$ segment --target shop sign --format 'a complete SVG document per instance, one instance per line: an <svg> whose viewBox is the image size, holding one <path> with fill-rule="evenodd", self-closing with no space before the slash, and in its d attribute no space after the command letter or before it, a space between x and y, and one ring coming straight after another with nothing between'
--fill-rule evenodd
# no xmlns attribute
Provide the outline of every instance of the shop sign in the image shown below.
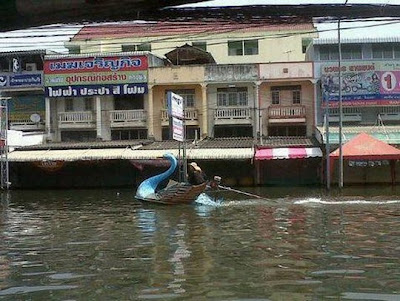
<svg viewBox="0 0 400 301"><path fill-rule="evenodd" d="M65 162L63 161L35 161L37 162L32 162L35 166L45 171L50 172L55 172L59 170L63 167Z"/></svg>
<svg viewBox="0 0 400 301"><path fill-rule="evenodd" d="M147 84L116 84L112 85L99 85L77 86L45 87L45 93L47 97L77 97L96 96L119 95L126 95L147 94L148 90L147 88Z"/></svg>
<svg viewBox="0 0 400 301"><path fill-rule="evenodd" d="M9 73L2 73L4 74L0 74L0 89L4 89L6 88L8 89L26 87L42 87L43 85L42 74L40 73L21 73L17 74Z"/></svg>
<svg viewBox="0 0 400 301"><path fill-rule="evenodd" d="M172 118L173 139L177 141L183 142L184 140L184 126L183 121L177 118L173 117Z"/></svg>
<svg viewBox="0 0 400 301"><path fill-rule="evenodd" d="M342 92L342 97L343 105L348 106L365 106L388 105L400 105L400 62L362 62L358 63L341 63ZM337 63L335 64L322 65L322 73L321 82L323 94L323 99L325 102L329 101L329 106L333 107L338 105L339 97L339 68Z"/></svg>
<svg viewBox="0 0 400 301"><path fill-rule="evenodd" d="M9 115L9 119L11 122L25 120L29 120L32 114L33 113L38 114L43 120L45 115L45 101L44 96L40 95L24 96L13 96L8 102Z"/></svg>
<svg viewBox="0 0 400 301"><path fill-rule="evenodd" d="M389 161L387 160L350 160L347 164L351 167L372 167L387 166L389 165Z"/></svg>
<svg viewBox="0 0 400 301"><path fill-rule="evenodd" d="M105 95L122 95L143 94L147 93L147 85L148 75L147 71L148 65L148 61L146 56L114 56L100 57L98 56L82 58L72 57L46 60L44 64L44 84L47 97L71 97Z"/></svg>
<svg viewBox="0 0 400 301"><path fill-rule="evenodd" d="M180 95L178 95L172 92L168 92L167 97L168 101L169 115L174 117L182 119L184 118L183 99Z"/></svg>

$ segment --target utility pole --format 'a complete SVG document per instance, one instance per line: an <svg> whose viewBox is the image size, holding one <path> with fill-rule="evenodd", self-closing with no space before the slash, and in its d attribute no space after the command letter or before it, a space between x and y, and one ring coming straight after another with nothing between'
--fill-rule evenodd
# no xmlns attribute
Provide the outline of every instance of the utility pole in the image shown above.
<svg viewBox="0 0 400 301"><path fill-rule="evenodd" d="M326 101L325 105L326 107L325 120L325 131L326 143L325 142L326 151L325 149L326 155L326 187L329 191L331 185L331 181L330 177L331 175L330 156L330 146L329 127L329 97L328 92L324 91L323 93L324 93L326 97Z"/></svg>
<svg viewBox="0 0 400 301"><path fill-rule="evenodd" d="M341 38L340 25L341 19L339 16L338 23L338 50L339 54L338 58L338 65L339 71L338 69L339 85L339 174L338 185L340 189L343 188L343 160L342 139L342 118L343 114L342 99L342 84L341 63L342 59L341 42ZM348 0L346 0L344 4L345 5L347 4Z"/></svg>
<svg viewBox="0 0 400 301"><path fill-rule="evenodd" d="M5 189L8 190L10 186L9 177L9 173L8 150L8 140L7 136L8 124L8 98L4 98L0 97L0 145L1 167L1 189Z"/></svg>

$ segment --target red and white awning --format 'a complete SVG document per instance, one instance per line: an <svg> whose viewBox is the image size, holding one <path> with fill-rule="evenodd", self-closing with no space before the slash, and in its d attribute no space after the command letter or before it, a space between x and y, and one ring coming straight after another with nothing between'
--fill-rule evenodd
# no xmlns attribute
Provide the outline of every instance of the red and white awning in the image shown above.
<svg viewBox="0 0 400 301"><path fill-rule="evenodd" d="M257 150L255 156L255 160L262 160L283 159L297 159L313 157L322 157L322 152L320 148L313 147L309 148L302 147L300 148L282 148L260 149Z"/></svg>

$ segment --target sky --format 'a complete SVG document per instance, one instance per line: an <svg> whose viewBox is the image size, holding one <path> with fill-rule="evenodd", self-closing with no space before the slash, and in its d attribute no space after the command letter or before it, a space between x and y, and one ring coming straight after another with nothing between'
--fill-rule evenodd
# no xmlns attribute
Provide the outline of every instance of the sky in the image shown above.
<svg viewBox="0 0 400 301"><path fill-rule="evenodd" d="M67 49L63 46L65 41L68 41L73 35L79 31L82 25L74 25L56 24L54 25L32 28L26 30L22 30L0 33L0 51L32 50L33 49L46 49L60 53L66 53ZM397 37L400 35L400 23L392 20L385 20L383 21L355 22L342 22L342 26L341 37L344 39L348 38ZM228 6L281 4L344 4L346 0L215 0L192 4L182 5L181 7ZM329 24L316 24L317 28L320 32L319 37L332 39L337 37L337 23ZM348 0L346 4L379 4L400 5L400 0L375 0L371 1L365 0Z"/></svg>

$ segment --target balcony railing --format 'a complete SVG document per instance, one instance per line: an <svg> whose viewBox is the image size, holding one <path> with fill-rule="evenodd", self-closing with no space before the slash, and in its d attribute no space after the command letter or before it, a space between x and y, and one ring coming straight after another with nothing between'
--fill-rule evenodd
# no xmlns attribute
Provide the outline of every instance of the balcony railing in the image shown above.
<svg viewBox="0 0 400 301"><path fill-rule="evenodd" d="M298 105L295 105L291 106L270 106L268 109L268 113L269 119L280 119L299 118L305 118L306 116L306 109L304 106Z"/></svg>
<svg viewBox="0 0 400 301"><path fill-rule="evenodd" d="M198 110L194 108L186 108L185 111L185 120L187 124L197 124L198 122ZM162 113L162 117L161 117L163 125L164 124L168 124L169 121L168 110L164 109L160 112Z"/></svg>
<svg viewBox="0 0 400 301"><path fill-rule="evenodd" d="M43 130L45 129L45 125L44 121L36 122L38 123L33 122L29 119L20 119L16 120L10 121L10 129L13 130L18 130L22 131L27 130Z"/></svg>
<svg viewBox="0 0 400 301"><path fill-rule="evenodd" d="M89 111L75 111L73 112L64 112L58 113L58 117L59 127L62 128L90 128L95 126L95 121L93 112Z"/></svg>
<svg viewBox="0 0 400 301"><path fill-rule="evenodd" d="M250 108L248 107L219 107L215 109L214 114L214 123L217 125L226 125L247 124L251 124L252 120L252 112Z"/></svg>
<svg viewBox="0 0 400 301"><path fill-rule="evenodd" d="M215 110L214 118L217 120L230 119L251 119L251 112L250 108L238 107L220 107Z"/></svg>
<svg viewBox="0 0 400 301"><path fill-rule="evenodd" d="M382 107L378 116L378 120L379 119L383 121L393 121L400 122L400 108L398 107Z"/></svg>
<svg viewBox="0 0 400 301"><path fill-rule="evenodd" d="M361 122L362 120L362 114L358 108L347 107L342 109L342 121L345 122ZM340 118L339 115L339 108L332 108L330 109L329 110L329 122L339 122Z"/></svg>
<svg viewBox="0 0 400 301"><path fill-rule="evenodd" d="M109 116L110 122L111 127L120 127L141 126L146 126L146 121L147 115L145 110L114 110L109 112Z"/></svg>

